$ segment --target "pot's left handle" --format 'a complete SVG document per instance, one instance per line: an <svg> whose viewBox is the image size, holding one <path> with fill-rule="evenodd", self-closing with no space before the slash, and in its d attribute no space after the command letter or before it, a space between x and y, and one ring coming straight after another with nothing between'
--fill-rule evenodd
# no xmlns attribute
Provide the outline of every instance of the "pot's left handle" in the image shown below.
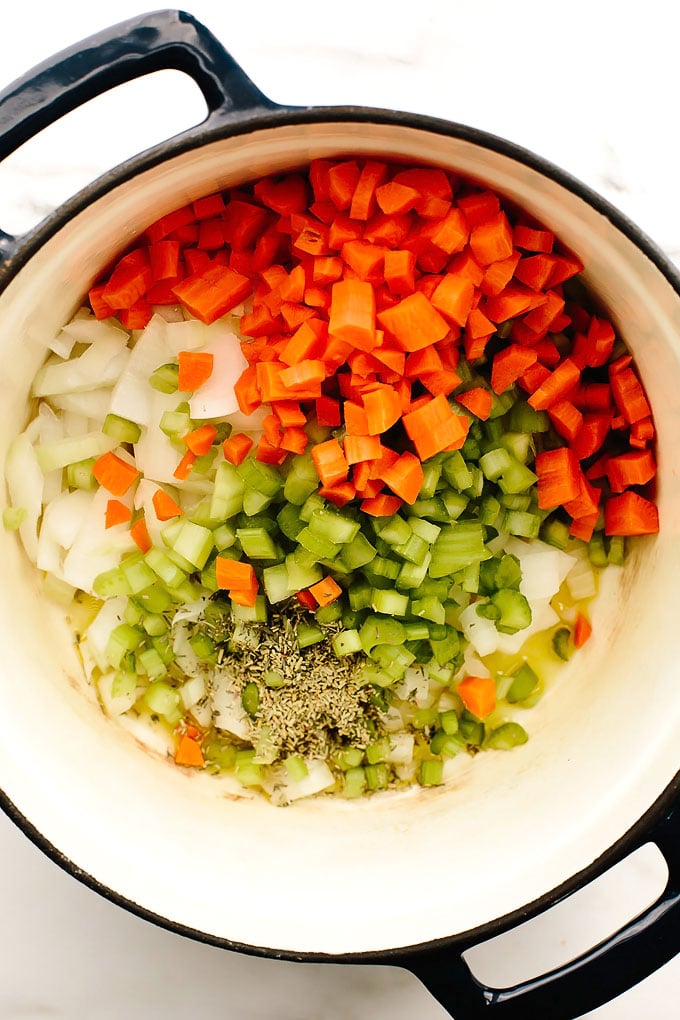
<svg viewBox="0 0 680 1020"><path fill-rule="evenodd" d="M189 14L176 10L162 10L130 19L104 30L46 60L0 92L0 161L24 143L64 115L112 88L151 72L174 69L187 73L200 88L208 108L208 118L245 117L275 107L274 103L264 96L214 36ZM0 229L0 255L4 261L12 256L17 240Z"/></svg>

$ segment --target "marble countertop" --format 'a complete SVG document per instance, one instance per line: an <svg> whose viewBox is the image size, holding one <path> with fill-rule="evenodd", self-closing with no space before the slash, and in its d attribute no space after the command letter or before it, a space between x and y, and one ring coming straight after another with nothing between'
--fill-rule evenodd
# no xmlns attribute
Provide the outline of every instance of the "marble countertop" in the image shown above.
<svg viewBox="0 0 680 1020"><path fill-rule="evenodd" d="M506 0L422 0L414 6L388 0L346 0L336 8L311 0L253 0L243 6L216 0L195 0L187 9L213 31L264 92L279 103L369 105L431 114L478 127L523 144L583 180L629 215L680 267L680 204L676 197L679 142L670 109L677 88L676 51L680 14L665 0L626 5L611 2ZM445 1014L412 975L392 968L303 965L245 957L188 941L129 915L65 875L0 814L0 905L5 919L0 936L0 1020L54 1017L66 1020L145 1020L208 1016L242 1020L443 1020ZM175 72L165 72L101 98L44 133L0 166L0 227L19 234L109 166L203 118L203 103L194 85ZM502 946L479 950L475 962L481 978L521 978L528 958L550 966L593 944L655 898L663 878L657 855L646 849L599 884L505 939ZM3 32L2 86L52 54L111 23L147 10L142 1L116 0L114 15L85 0L65 0L53 5L15 4ZM594 1020L671 1020L677 1016L679 958L618 999L587 1015Z"/></svg>

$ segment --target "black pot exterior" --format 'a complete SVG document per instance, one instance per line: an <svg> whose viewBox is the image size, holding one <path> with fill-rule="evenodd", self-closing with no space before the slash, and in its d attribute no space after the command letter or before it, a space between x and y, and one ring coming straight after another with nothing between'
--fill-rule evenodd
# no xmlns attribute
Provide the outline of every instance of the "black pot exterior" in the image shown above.
<svg viewBox="0 0 680 1020"><path fill-rule="evenodd" d="M187 937L235 951L293 961L402 966L414 972L456 1020L493 1016L518 1020L531 1016L548 1016L553 1020L570 1020L619 995L674 957L680 950L680 773L630 831L590 866L539 899L482 927L442 940L388 951L337 955L298 953L236 943L186 928L136 905L82 871L45 838L1 791L0 804L7 814L46 855L85 885L140 917ZM188 72L204 94L209 113L204 123L120 165L71 199L26 236L18 238L0 231L0 292L41 247L71 218L116 186L177 155L225 137L288 125L342 122L394 124L469 141L533 168L589 203L629 238L661 272L680 298L680 276L658 247L614 207L574 178L525 149L471 127L424 116L358 107L281 107L263 95L210 32L189 15L178 11L161 11L117 25L45 62L0 93L0 159L64 114L114 86L154 70L174 68ZM475 979L462 956L467 948L517 926L573 893L650 840L657 843L668 863L669 881L661 898L640 917L580 958L551 973L508 989L490 989Z"/></svg>

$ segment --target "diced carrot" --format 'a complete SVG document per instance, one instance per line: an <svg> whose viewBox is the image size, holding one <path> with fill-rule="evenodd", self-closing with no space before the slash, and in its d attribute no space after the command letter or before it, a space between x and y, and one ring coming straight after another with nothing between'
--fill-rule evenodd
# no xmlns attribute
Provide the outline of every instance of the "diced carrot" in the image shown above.
<svg viewBox="0 0 680 1020"><path fill-rule="evenodd" d="M351 219L366 221L374 213L376 202L376 191L388 175L388 168L385 162L367 159L361 170L354 193L351 200L350 215Z"/></svg>
<svg viewBox="0 0 680 1020"><path fill-rule="evenodd" d="M372 350L376 343L375 328L375 293L371 283L354 279L347 279L336 282L332 285L329 321L329 334L342 340L349 342L353 346L368 351Z"/></svg>
<svg viewBox="0 0 680 1020"><path fill-rule="evenodd" d="M105 528L107 529L122 523L126 523L130 521L132 517L132 511L129 506L116 499L108 499L105 514Z"/></svg>
<svg viewBox="0 0 680 1020"><path fill-rule="evenodd" d="M461 326L465 326L473 304L475 293L475 286L467 276L451 273L446 273L432 294L431 301L433 307L448 319Z"/></svg>
<svg viewBox="0 0 680 1020"><path fill-rule="evenodd" d="M312 585L307 589L313 596L318 606L321 607L328 605L335 601L342 593L342 589L329 574L320 581Z"/></svg>
<svg viewBox="0 0 680 1020"><path fill-rule="evenodd" d="M536 293L521 284L510 283L499 293L486 299L482 306L485 315L496 324L511 319L528 311L536 300ZM546 299L541 296L541 301Z"/></svg>
<svg viewBox="0 0 680 1020"><path fill-rule="evenodd" d="M343 439L343 444L344 452L348 465L354 465L364 461L369 461L381 456L382 446L378 435L358 435L346 434Z"/></svg>
<svg viewBox="0 0 680 1020"><path fill-rule="evenodd" d="M204 758L200 744L196 739L185 733L180 736L174 755L174 760L177 765L186 767L203 768L205 764Z"/></svg>
<svg viewBox="0 0 680 1020"><path fill-rule="evenodd" d="M456 691L460 697L466 709L479 719L483 719L490 715L496 705L496 699L495 680L491 677L465 676L456 687Z"/></svg>
<svg viewBox="0 0 680 1020"><path fill-rule="evenodd" d="M388 215L405 213L414 208L420 194L416 189L398 181L391 180L379 186L376 190L375 195L377 203L381 210Z"/></svg>
<svg viewBox="0 0 680 1020"><path fill-rule="evenodd" d="M658 509L652 501L631 490L627 490L606 500L604 507L605 525L605 534L610 535L629 536L651 534L659 532L659 516Z"/></svg>
<svg viewBox="0 0 680 1020"><path fill-rule="evenodd" d="M115 314L115 309L104 300L103 295L106 284L99 284L90 288L88 295L89 303L96 318L100 320L105 319Z"/></svg>
<svg viewBox="0 0 680 1020"><path fill-rule="evenodd" d="M491 376L491 386L494 392L499 394L504 392L526 373L529 368L537 361L537 354L535 350L518 344L510 344L497 352L493 360Z"/></svg>
<svg viewBox="0 0 680 1020"><path fill-rule="evenodd" d="M485 421L488 419L493 403L493 397L490 391L482 387L474 387L469 390L463 392L456 395L456 401L468 410L472 412L478 419Z"/></svg>
<svg viewBox="0 0 680 1020"><path fill-rule="evenodd" d="M461 383L461 378L454 370L442 368L442 370L424 373L420 376L420 380L429 392L433 395L443 394L447 396L451 394Z"/></svg>
<svg viewBox="0 0 680 1020"><path fill-rule="evenodd" d="M312 385L319 383L326 378L327 372L324 361L317 359L306 359L284 369L279 375L280 383L293 393L301 389L306 390Z"/></svg>
<svg viewBox="0 0 680 1020"><path fill-rule="evenodd" d="M377 384L363 394L363 404L366 415L367 427L366 431L368 435L377 436L381 435L394 425L401 418L401 401L397 392L392 386L384 384Z"/></svg>
<svg viewBox="0 0 680 1020"><path fill-rule="evenodd" d="M183 442L186 447L198 457L206 455L210 450L217 435L217 428L210 423L205 423L190 432L183 437Z"/></svg>
<svg viewBox="0 0 680 1020"><path fill-rule="evenodd" d="M420 406L404 415L402 420L407 434L414 444L419 457L423 461L447 448L454 442L458 442L462 445L469 429L469 417L456 415L445 396L440 394L424 401Z"/></svg>
<svg viewBox="0 0 680 1020"><path fill-rule="evenodd" d="M152 243L156 242L167 236L182 226L194 223L195 215L193 209L189 204L161 217L145 229L145 234Z"/></svg>
<svg viewBox="0 0 680 1020"><path fill-rule="evenodd" d="M396 496L382 493L376 496L363 499L360 505L360 510L370 516L383 517L391 517L398 511L402 504L402 500Z"/></svg>
<svg viewBox="0 0 680 1020"><path fill-rule="evenodd" d="M434 346L430 346L411 353L405 358L404 374L411 378L418 378L424 373L441 371L443 367L442 359L438 351Z"/></svg>
<svg viewBox="0 0 680 1020"><path fill-rule="evenodd" d="M173 279L177 280L179 276L179 270L181 249L178 241L165 239L149 246L148 254L152 274L154 281Z"/></svg>
<svg viewBox="0 0 680 1020"><path fill-rule="evenodd" d="M525 225L519 224L514 227L513 235L514 243L517 247L532 251L547 253L551 253L555 239L554 234L550 231L534 228Z"/></svg>
<svg viewBox="0 0 680 1020"><path fill-rule="evenodd" d="M495 214L500 210L500 201L498 195L488 190L469 193L468 195L457 196L457 203L464 213L467 221L471 227L483 222Z"/></svg>
<svg viewBox="0 0 680 1020"><path fill-rule="evenodd" d="M540 509L553 509L577 497L579 493L581 472L575 454L567 447L560 447L554 450L544 451L536 455L534 469L538 477L538 505Z"/></svg>
<svg viewBox="0 0 680 1020"><path fill-rule="evenodd" d="M573 537L581 539L582 541L589 542L593 535L600 515L599 510L589 515L578 518L572 520L569 527L569 534Z"/></svg>
<svg viewBox="0 0 680 1020"><path fill-rule="evenodd" d="M173 288L178 300L184 304L191 314L206 324L210 324L235 307L251 293L252 287L251 281L245 276L226 266L212 265L204 271L189 277L177 284Z"/></svg>
<svg viewBox="0 0 680 1020"><path fill-rule="evenodd" d="M299 454L303 453L309 442L309 437L302 427L295 426L291 426L284 429L283 434L279 443L280 448L288 452Z"/></svg>
<svg viewBox="0 0 680 1020"><path fill-rule="evenodd" d="M421 291L415 291L392 307L381 311L377 317L381 326L394 337L395 342L404 350L412 352L428 346L442 339L447 335L449 327L446 321Z"/></svg>
<svg viewBox="0 0 680 1020"><path fill-rule="evenodd" d="M272 443L264 433L259 438L255 454L255 459L263 463L279 466L287 459L288 452L282 449L278 443Z"/></svg>
<svg viewBox="0 0 680 1020"><path fill-rule="evenodd" d="M602 489L594 487L578 467L578 493L574 498L563 502L564 509L575 519L588 518L599 512L599 506L602 494Z"/></svg>
<svg viewBox="0 0 680 1020"><path fill-rule="evenodd" d="M424 473L420 460L412 453L404 451L395 462L383 472L383 480L389 488L407 504L415 503L424 481Z"/></svg>
<svg viewBox="0 0 680 1020"><path fill-rule="evenodd" d="M243 433L236 433L224 440L222 446L225 459L234 465L242 464L253 445L253 439Z"/></svg>
<svg viewBox="0 0 680 1020"><path fill-rule="evenodd" d="M568 399L561 399L552 404L548 409L548 416L556 432L571 444L575 439L583 424L583 415Z"/></svg>
<svg viewBox="0 0 680 1020"><path fill-rule="evenodd" d="M130 529L130 533L133 540L141 552L145 553L150 550L152 545L147 526L144 516L141 516L133 523Z"/></svg>
<svg viewBox="0 0 680 1020"><path fill-rule="evenodd" d="M346 480L348 473L349 467L342 448L337 439L333 438L324 442L314 445L311 452L312 459L323 486L332 486L339 482Z"/></svg>
<svg viewBox="0 0 680 1020"><path fill-rule="evenodd" d="M477 262L483 266L508 258L513 254L513 242L512 229L505 213L500 211L474 227L470 234L470 248Z"/></svg>
<svg viewBox="0 0 680 1020"><path fill-rule="evenodd" d="M582 648L592 635L592 625L586 616L582 612L578 612L576 618L573 635L575 648Z"/></svg>
<svg viewBox="0 0 680 1020"><path fill-rule="evenodd" d="M489 297L493 297L501 293L510 282L520 259L520 252L514 251L509 257L493 263L485 267L483 277L479 286L483 294Z"/></svg>
<svg viewBox="0 0 680 1020"><path fill-rule="evenodd" d="M153 506L157 517L159 521L166 521L183 515L184 511L170 495L160 488L157 488L152 497Z"/></svg>
<svg viewBox="0 0 680 1020"><path fill-rule="evenodd" d="M607 474L612 492L617 493L622 492L630 486L642 486L652 480L656 473L656 464L651 450L636 450L609 458L607 465Z"/></svg>
<svg viewBox="0 0 680 1020"><path fill-rule="evenodd" d="M189 450L187 450L179 462L177 467L173 473L173 476L179 480L186 480L189 476L197 459L196 454Z"/></svg>
<svg viewBox="0 0 680 1020"><path fill-rule="evenodd" d="M183 392L192 392L196 390L208 380L212 374L214 363L214 356L211 352L201 351L179 351L178 356L179 373L178 380L178 389Z"/></svg>
<svg viewBox="0 0 680 1020"><path fill-rule="evenodd" d="M615 403L620 413L628 424L650 417L651 411L642 387L634 371L629 365L621 369L614 370L614 364L609 369L610 384Z"/></svg>
<svg viewBox="0 0 680 1020"><path fill-rule="evenodd" d="M528 403L536 410L545 410L562 398L568 396L570 392L578 384L580 377L580 372L577 365L567 356L545 379L529 398Z"/></svg>
<svg viewBox="0 0 680 1020"><path fill-rule="evenodd" d="M153 274L145 248L137 248L121 258L117 263L102 292L102 299L108 305L116 310L128 309L142 298L153 282Z"/></svg>
<svg viewBox="0 0 680 1020"><path fill-rule="evenodd" d="M252 564L245 561L231 559L218 555L215 561L217 588L230 591L234 590L245 591L257 590L259 586Z"/></svg>
<svg viewBox="0 0 680 1020"><path fill-rule="evenodd" d="M535 290L544 290L547 286L556 263L555 257L548 254L539 253L528 257L520 258L514 273L516 279Z"/></svg>
<svg viewBox="0 0 680 1020"><path fill-rule="evenodd" d="M109 451L100 456L93 464L92 473L100 485L114 496L119 497L123 496L138 478L140 473L136 467L113 452Z"/></svg>
<svg viewBox="0 0 680 1020"><path fill-rule="evenodd" d="M572 450L579 460L587 459L597 452L602 446L609 432L612 418L611 413L591 413L585 412L582 417L582 424L570 443Z"/></svg>
<svg viewBox="0 0 680 1020"><path fill-rule="evenodd" d="M356 493L355 485L348 480L339 482L332 486L320 486L318 490L319 495L336 506L341 507L345 505L355 497Z"/></svg>
<svg viewBox="0 0 680 1020"><path fill-rule="evenodd" d="M373 284L378 283L383 279L384 261L386 249L383 247L362 239L347 241L342 247L341 252L342 259L356 274L359 279Z"/></svg>

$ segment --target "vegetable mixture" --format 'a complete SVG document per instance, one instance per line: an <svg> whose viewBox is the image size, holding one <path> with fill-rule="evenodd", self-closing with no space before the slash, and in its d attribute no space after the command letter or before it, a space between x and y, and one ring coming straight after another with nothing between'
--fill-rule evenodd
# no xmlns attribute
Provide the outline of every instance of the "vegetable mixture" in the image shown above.
<svg viewBox="0 0 680 1020"><path fill-rule="evenodd" d="M371 158L317 159L306 168L206 196L157 220L108 270L51 344L52 353L33 381L37 413L9 450L7 528L18 528L27 553L45 575L45 589L69 612L85 668L105 710L186 768L217 773L245 794L262 793L279 805L325 791L349 797L408 784L441 785L460 754L513 748L526 742L525 713L539 699L554 671L591 637L589 606L602 568L623 563L627 538L657 532L653 417L632 358L582 284L580 262L547 230L486 187L431 166L405 167Z"/></svg>

